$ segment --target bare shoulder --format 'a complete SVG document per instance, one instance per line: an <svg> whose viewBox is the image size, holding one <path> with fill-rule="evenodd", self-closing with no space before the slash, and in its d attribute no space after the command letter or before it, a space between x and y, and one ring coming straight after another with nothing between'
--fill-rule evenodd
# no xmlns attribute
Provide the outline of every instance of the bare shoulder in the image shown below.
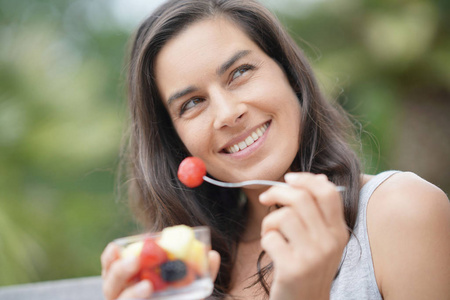
<svg viewBox="0 0 450 300"><path fill-rule="evenodd" d="M394 175L379 186L373 195L368 205L367 218L369 236L377 282L384 299L446 299L450 293L449 283L450 273L450 203L445 193L437 187L412 173L405 172Z"/></svg>
<svg viewBox="0 0 450 300"><path fill-rule="evenodd" d="M370 201L370 207L368 213L370 217L384 219L396 216L395 220L391 220L392 225L398 222L415 220L417 225L424 225L416 222L425 221L426 224L433 221L438 216L444 216L448 217L450 213L450 204L447 196L442 190L413 173L409 172L396 173L377 188Z"/></svg>

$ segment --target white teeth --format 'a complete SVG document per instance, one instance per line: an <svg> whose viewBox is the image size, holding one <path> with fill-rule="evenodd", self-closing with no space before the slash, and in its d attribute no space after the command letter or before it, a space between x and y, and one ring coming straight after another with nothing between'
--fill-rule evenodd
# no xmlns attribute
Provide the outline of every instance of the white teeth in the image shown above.
<svg viewBox="0 0 450 300"><path fill-rule="evenodd" d="M241 150L245 149L247 147L247 143L246 145L245 141L238 143L238 145L240 149Z"/></svg>
<svg viewBox="0 0 450 300"><path fill-rule="evenodd" d="M256 132L258 136L259 137L260 137L264 134L263 133L259 128L256 130Z"/></svg>
<svg viewBox="0 0 450 300"><path fill-rule="evenodd" d="M226 149L229 154L234 153L244 149L252 144L262 136L266 130L268 126L268 124L267 123L258 128L247 137L244 141L240 142L239 143L229 147Z"/></svg>

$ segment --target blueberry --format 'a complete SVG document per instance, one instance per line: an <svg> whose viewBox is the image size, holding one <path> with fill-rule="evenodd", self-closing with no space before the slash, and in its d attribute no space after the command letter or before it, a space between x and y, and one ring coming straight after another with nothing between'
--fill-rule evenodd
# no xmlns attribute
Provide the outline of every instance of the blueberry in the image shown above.
<svg viewBox="0 0 450 300"><path fill-rule="evenodd" d="M161 276L165 282L174 282L182 279L186 276L187 272L187 268L184 262L180 260L175 260L173 261L169 261L165 263L163 263L160 267L161 272Z"/></svg>

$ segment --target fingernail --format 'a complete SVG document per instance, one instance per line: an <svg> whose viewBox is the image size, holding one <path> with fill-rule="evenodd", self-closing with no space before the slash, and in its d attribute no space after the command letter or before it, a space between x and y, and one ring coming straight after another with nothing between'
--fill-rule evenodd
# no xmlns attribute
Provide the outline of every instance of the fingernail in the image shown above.
<svg viewBox="0 0 450 300"><path fill-rule="evenodd" d="M297 179L298 178L298 174L294 173L288 173L286 174L285 174L284 178L286 182L292 181L291 182Z"/></svg>
<svg viewBox="0 0 450 300"><path fill-rule="evenodd" d="M151 289L150 283L148 280L144 280L140 282L135 286L134 290L137 297L144 298L148 297L150 295Z"/></svg>
<svg viewBox="0 0 450 300"><path fill-rule="evenodd" d="M260 202L265 202L267 198L267 194L265 193L261 193L259 197Z"/></svg>

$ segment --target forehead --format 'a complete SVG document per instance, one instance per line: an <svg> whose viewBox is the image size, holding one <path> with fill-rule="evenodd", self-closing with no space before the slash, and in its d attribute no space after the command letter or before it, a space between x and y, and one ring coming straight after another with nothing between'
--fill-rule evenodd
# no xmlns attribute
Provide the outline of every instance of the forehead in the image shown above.
<svg viewBox="0 0 450 300"><path fill-rule="evenodd" d="M196 22L185 29L166 43L157 56L155 64L155 73L158 86L163 97L167 89L175 84L178 86L188 85L192 83L190 79L194 77L212 75L220 64L238 51L249 50L253 53L258 52L262 52L256 44L234 23L224 18L213 18Z"/></svg>
<svg viewBox="0 0 450 300"><path fill-rule="evenodd" d="M201 56L209 54L213 56L231 51L236 47L243 46L256 46L247 35L244 31L233 22L221 17L217 17L196 22L190 25L173 38L166 43L159 53L156 60L158 66L160 62L169 62L177 59L181 61L186 57L200 54ZM215 53L210 53L211 50L221 50Z"/></svg>

